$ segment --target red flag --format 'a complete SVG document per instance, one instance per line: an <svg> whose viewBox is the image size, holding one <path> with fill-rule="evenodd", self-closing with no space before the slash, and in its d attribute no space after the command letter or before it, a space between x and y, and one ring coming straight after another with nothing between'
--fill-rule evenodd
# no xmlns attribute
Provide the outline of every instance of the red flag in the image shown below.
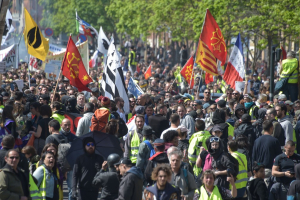
<svg viewBox="0 0 300 200"><path fill-rule="evenodd" d="M205 75L205 83L208 84L214 81L213 79L213 75L210 74L206 72Z"/></svg>
<svg viewBox="0 0 300 200"><path fill-rule="evenodd" d="M194 75L193 71L194 59L192 55L190 58L184 66L180 72L181 74L190 86L190 89L192 89L194 85Z"/></svg>
<svg viewBox="0 0 300 200"><path fill-rule="evenodd" d="M281 48L282 51L281 56L281 60L283 60L287 58L287 53L283 47L282 45Z"/></svg>
<svg viewBox="0 0 300 200"><path fill-rule="evenodd" d="M85 90L91 92L91 91L86 85L93 81L92 80L89 76L85 68L81 58L80 54L71 37L70 35L69 40L67 46L66 52L64 56L61 69L62 70L62 74L70 80L70 84L76 87L78 90L80 92Z"/></svg>
<svg viewBox="0 0 300 200"><path fill-rule="evenodd" d="M147 80L151 77L152 73L151 75L151 70L152 66L150 65L144 74L145 79Z"/></svg>
<svg viewBox="0 0 300 200"><path fill-rule="evenodd" d="M200 40L202 40L207 46L213 55L223 63L221 63L222 67L225 64L227 53L226 45L221 31L217 23L214 18L211 14L209 10L207 9L205 20L204 22L202 31L200 36Z"/></svg>
<svg viewBox="0 0 300 200"><path fill-rule="evenodd" d="M84 35L88 36L93 37L91 33L91 30L89 28L85 28L84 24L83 26L82 24L81 26L84 32Z"/></svg>

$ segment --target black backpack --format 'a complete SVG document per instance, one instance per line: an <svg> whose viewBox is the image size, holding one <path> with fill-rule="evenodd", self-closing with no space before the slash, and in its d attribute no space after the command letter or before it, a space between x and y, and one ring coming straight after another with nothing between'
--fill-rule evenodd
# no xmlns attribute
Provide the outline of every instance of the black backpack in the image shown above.
<svg viewBox="0 0 300 200"><path fill-rule="evenodd" d="M239 164L238 160L233 157L230 153L225 152L223 153L230 161L231 162L233 163L234 167L235 168L231 169L231 174L234 176L232 177L236 177L238 175L239 171Z"/></svg>

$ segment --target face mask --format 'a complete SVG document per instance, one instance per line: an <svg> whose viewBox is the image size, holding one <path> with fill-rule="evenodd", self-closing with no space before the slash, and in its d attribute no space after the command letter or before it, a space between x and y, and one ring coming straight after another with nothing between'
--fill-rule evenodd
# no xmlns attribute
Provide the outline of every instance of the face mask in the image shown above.
<svg viewBox="0 0 300 200"><path fill-rule="evenodd" d="M244 103L246 109L249 109L253 104L253 102L248 102Z"/></svg>

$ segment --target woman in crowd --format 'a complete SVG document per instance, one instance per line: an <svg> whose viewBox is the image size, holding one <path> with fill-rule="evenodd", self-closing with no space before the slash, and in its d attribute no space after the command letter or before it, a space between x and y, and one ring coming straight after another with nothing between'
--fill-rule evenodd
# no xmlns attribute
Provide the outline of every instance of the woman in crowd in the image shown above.
<svg viewBox="0 0 300 200"><path fill-rule="evenodd" d="M4 137L4 135L11 134L13 135L15 139L17 139L19 135L16 128L16 124L15 119L13 115L13 110L14 110L13 106L7 105L3 108L3 109L1 121L0 125L2 129L4 129L5 130L0 132L1 136L0 142L2 141L2 137Z"/></svg>
<svg viewBox="0 0 300 200"><path fill-rule="evenodd" d="M35 148L31 146L26 146L22 148L22 153L25 154L26 157L29 163L29 170L32 175L33 173L36 169L36 165L39 160L40 160L40 156L38 155L37 154Z"/></svg>
<svg viewBox="0 0 300 200"><path fill-rule="evenodd" d="M52 151L47 151L42 154L41 160L43 164L39 166L36 170L33 175L37 181L37 185L40 191L40 193L43 198L43 199L50 200L62 200L63 198L62 193L59 192L60 188L58 178L53 170L53 169L55 165L55 156Z"/></svg>
<svg viewBox="0 0 300 200"><path fill-rule="evenodd" d="M216 177L216 176L212 170L208 170L204 171L201 178L202 180L203 185L200 188L200 196L199 200L206 200L210 199L213 200L230 199L235 198L237 195L237 190L236 188L234 179L232 175L230 176L232 177L227 177L227 181L232 185L231 191L225 188L214 185L214 184Z"/></svg>

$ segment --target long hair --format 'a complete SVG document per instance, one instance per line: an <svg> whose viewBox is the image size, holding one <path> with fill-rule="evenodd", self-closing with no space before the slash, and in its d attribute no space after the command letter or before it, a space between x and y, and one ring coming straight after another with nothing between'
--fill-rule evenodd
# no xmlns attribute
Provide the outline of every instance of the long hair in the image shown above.
<svg viewBox="0 0 300 200"><path fill-rule="evenodd" d="M3 109L1 121L0 125L2 126L0 127L4 127L5 121L6 119L10 119L14 121L15 121L13 114L13 108L14 110L13 106L9 105L6 105Z"/></svg>
<svg viewBox="0 0 300 200"><path fill-rule="evenodd" d="M118 131L119 121L116 119L111 119L108 123L106 127L106 133L109 134L114 135L118 135Z"/></svg>

